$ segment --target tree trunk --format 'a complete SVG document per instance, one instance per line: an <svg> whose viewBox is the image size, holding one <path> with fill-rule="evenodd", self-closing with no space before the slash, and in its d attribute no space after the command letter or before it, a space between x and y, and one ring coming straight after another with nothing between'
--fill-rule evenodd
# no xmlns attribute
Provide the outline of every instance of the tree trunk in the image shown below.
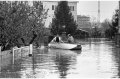
<svg viewBox="0 0 120 79"><path fill-rule="evenodd" d="M26 45L24 38L21 38L21 39L23 43L25 47Z"/></svg>
<svg viewBox="0 0 120 79"><path fill-rule="evenodd" d="M30 44L32 44L34 40L37 36L37 34L35 34L34 30L33 32L33 37L29 43Z"/></svg>

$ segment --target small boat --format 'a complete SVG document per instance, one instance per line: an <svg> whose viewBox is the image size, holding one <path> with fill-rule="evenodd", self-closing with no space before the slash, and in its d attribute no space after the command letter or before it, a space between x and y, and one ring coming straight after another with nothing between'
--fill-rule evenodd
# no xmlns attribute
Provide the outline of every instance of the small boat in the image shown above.
<svg viewBox="0 0 120 79"><path fill-rule="evenodd" d="M75 44L65 43L61 43L51 42L53 43L49 43L48 46L48 47L53 48L61 49L74 50L81 50L82 48L80 44Z"/></svg>

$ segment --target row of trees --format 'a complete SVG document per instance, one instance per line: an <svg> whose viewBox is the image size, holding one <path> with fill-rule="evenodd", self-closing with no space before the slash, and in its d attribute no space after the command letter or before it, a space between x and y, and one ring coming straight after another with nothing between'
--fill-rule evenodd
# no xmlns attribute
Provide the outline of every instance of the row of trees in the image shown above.
<svg viewBox="0 0 120 79"><path fill-rule="evenodd" d="M38 46L38 42L42 39L45 34L45 27L44 25L46 17L47 19L47 14L48 10L44 10L43 7L42 2L40 1L35 1L31 2L27 1L0 1L0 39L0 45L3 47L2 50L9 49L11 47L15 46L28 45L32 43L37 43ZM61 1L59 2L54 14L56 14L55 15L52 21L51 28L51 32L53 35L60 34L63 32L66 32L68 34L74 34L74 33L77 28L77 26L76 22L75 22L69 7L67 1Z"/></svg>
<svg viewBox="0 0 120 79"><path fill-rule="evenodd" d="M113 15L111 23L108 19L107 21L107 19L102 23L103 29L105 33L105 37L112 38L114 38L116 36L114 35L118 33L118 23L119 17L118 16L119 12L118 8L116 11L115 9L115 14Z"/></svg>
<svg viewBox="0 0 120 79"><path fill-rule="evenodd" d="M77 26L76 22L75 22L69 7L67 1L60 1L55 11L55 16L52 21L51 28L51 30L52 34L56 35L57 34L61 34L62 32L66 32L68 34L72 34L74 35L77 28ZM115 14L114 14L111 22L110 22L107 20L105 20L102 24L103 28L99 28L99 31L98 28L95 27L93 30L95 31L92 32L92 36L95 37L97 36L102 37L104 36L110 38L114 38L116 33L118 33L118 23L119 17L118 19L119 10L117 10L119 9L115 10ZM104 30L104 35L103 33Z"/></svg>
<svg viewBox="0 0 120 79"><path fill-rule="evenodd" d="M42 4L40 1L36 1L31 4L30 2L26 1L0 1L0 44L3 48L1 49L3 50L7 49L13 46L19 46L21 45L20 41L21 41L23 45L27 45L33 42L38 42L41 38L43 36L44 30L44 20L46 17L47 13L48 12L43 9ZM34 41L35 37L37 39Z"/></svg>
<svg viewBox="0 0 120 79"><path fill-rule="evenodd" d="M44 21L47 17L47 11L49 10L44 10L41 2L39 1L33 1L32 5L30 2L26 1L1 1L0 4L0 40L0 45L2 45L2 50L4 50L8 48L14 46L18 46L18 48L21 44L22 41L22 45L28 45L34 42L38 44L43 37L45 33L44 28L45 30L44 23L46 21ZM50 26L51 28L51 33L54 35L58 34L62 34L62 32L66 32L66 34L70 34L74 35L76 31L77 27L77 23L74 21L74 17L73 17L69 7L67 1L60 1L57 6L54 15L55 13L55 15ZM106 27L106 22L109 27L106 29L105 30L105 36L107 37L111 37L111 38L115 36L115 35L118 31L118 14L119 10L116 10L116 12L114 16L113 15L112 23L110 23L106 21L103 24L102 22L103 27Z"/></svg>

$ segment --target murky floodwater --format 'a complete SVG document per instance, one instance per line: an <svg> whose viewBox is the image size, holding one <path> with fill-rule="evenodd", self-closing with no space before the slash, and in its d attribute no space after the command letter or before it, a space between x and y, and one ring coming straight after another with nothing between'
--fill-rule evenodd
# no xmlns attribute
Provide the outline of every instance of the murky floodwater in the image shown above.
<svg viewBox="0 0 120 79"><path fill-rule="evenodd" d="M77 42L81 43L82 47L82 51L78 50L74 51L69 50L51 49L46 48L48 47L42 47L38 49L34 49L34 56L32 57L27 57L29 56L23 57L18 58L20 59L14 60L12 58L12 56L9 61L10 62L5 61L4 63L9 63L6 66L2 65L0 69L1 70L0 75L1 78L44 78L53 79L51 78L57 79L64 78L68 79L79 78L119 78L120 76L120 48L117 48L113 42L106 39L87 39L85 40L77 40ZM2 64L1 62L0 64ZM14 64L13 62L14 61Z"/></svg>

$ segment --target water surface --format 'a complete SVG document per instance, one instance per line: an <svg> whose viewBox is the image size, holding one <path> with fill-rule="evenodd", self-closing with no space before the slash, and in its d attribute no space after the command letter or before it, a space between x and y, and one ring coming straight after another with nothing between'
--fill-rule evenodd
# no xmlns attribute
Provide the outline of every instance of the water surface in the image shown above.
<svg viewBox="0 0 120 79"><path fill-rule="evenodd" d="M19 57L19 59L13 60L13 58L11 57L9 57L9 62L4 60L6 64L6 65L3 64L0 69L1 70L0 77L3 78L46 78L51 79L49 78L59 79L63 78L67 79L80 78L119 78L120 76L120 48L117 48L113 41L108 40L103 38L102 39L96 38L98 39L93 39L75 40L82 45L82 51L78 50L73 51L69 50L54 49L50 49L46 47L42 47L37 49L34 49L33 53L34 53L33 57L25 56L27 57ZM1 64L4 62L0 63ZM14 64L13 62L14 60Z"/></svg>

